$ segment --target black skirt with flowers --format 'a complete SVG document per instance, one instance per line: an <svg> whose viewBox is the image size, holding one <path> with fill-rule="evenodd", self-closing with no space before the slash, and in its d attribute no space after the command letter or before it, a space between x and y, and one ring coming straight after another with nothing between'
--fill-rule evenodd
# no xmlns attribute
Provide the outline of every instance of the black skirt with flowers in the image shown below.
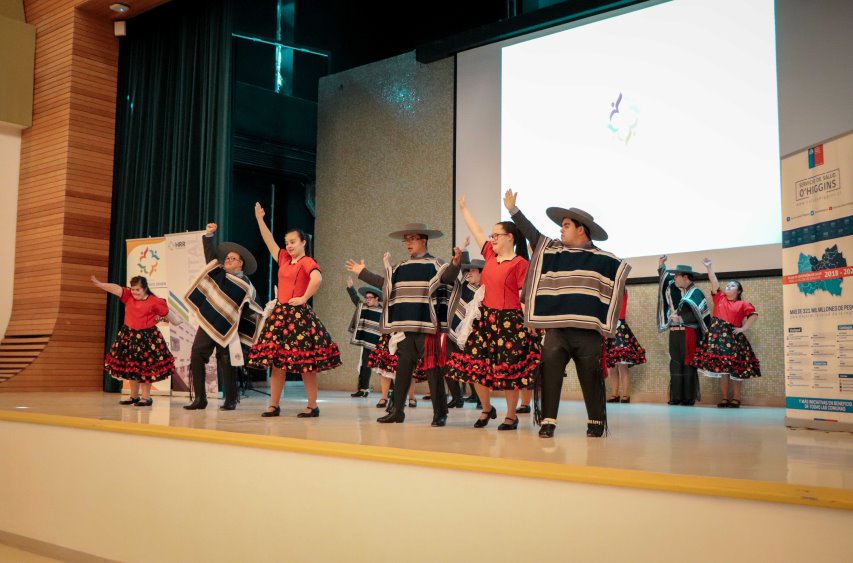
<svg viewBox="0 0 853 563"><path fill-rule="evenodd" d="M719 318L714 317L707 333L698 346L692 364L704 375L711 377L716 377L727 374L737 379L746 379L760 376L760 363L744 333L733 333L736 326Z"/></svg>
<svg viewBox="0 0 853 563"><path fill-rule="evenodd" d="M341 365L340 352L338 347L332 340L328 332L309 305L294 306L277 302L272 312L265 322L257 342L250 348L248 366L257 369L278 368L291 373L321 372L333 369Z"/></svg>
<svg viewBox="0 0 853 563"><path fill-rule="evenodd" d="M368 365L371 369L375 370L382 376L391 379L395 379L398 358L396 354L391 354L388 348L390 339L390 334L382 334L377 345L371 352L368 358ZM426 373L423 367L424 362L423 358L420 358L412 375L416 381L422 381L426 380Z"/></svg>
<svg viewBox="0 0 853 563"><path fill-rule="evenodd" d="M105 360L105 370L108 375L116 379L138 381L144 383L151 383L163 380L173 375L175 370L174 359L166 344L161 332L155 327L143 329L134 329L122 324Z"/></svg>
<svg viewBox="0 0 853 563"><path fill-rule="evenodd" d="M646 363L646 356L645 349L641 346L628 325L625 321L620 321L616 334L614 338L607 339L606 350L606 359L607 367L614 367L618 364L637 365Z"/></svg>
<svg viewBox="0 0 853 563"><path fill-rule="evenodd" d="M522 311L513 309L492 309L480 306L481 318L476 321L462 352L454 353L447 362L447 377L464 382L479 383L493 390L520 389L532 387L534 380L533 376L541 358L539 332L523 326Z"/></svg>

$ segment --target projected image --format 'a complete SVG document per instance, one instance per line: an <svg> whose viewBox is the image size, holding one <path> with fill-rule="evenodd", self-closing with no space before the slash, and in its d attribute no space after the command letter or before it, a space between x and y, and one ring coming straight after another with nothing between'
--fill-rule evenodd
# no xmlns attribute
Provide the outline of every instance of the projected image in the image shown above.
<svg viewBox="0 0 853 563"><path fill-rule="evenodd" d="M773 0L674 0L509 46L502 49L501 152L501 185L519 192L519 206L544 233L557 237L558 229L544 214L548 206L579 207L590 212L608 230L610 238L602 247L624 258L780 243L780 173Z"/></svg>

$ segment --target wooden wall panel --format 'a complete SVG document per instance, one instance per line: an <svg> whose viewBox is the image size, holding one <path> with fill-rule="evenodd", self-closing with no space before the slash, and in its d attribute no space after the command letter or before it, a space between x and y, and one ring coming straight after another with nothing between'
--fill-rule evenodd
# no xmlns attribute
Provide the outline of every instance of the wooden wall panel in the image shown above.
<svg viewBox="0 0 853 563"><path fill-rule="evenodd" d="M106 301L106 294L90 285L88 278L93 273L104 279L107 273L113 169L118 52L118 40L114 37L112 21L120 16L108 9L109 0L24 0L27 22L36 27L33 115L33 126L23 132L18 207L14 298L11 318L0 348L0 391L88 391L101 389ZM169 0L126 0L135 16Z"/></svg>

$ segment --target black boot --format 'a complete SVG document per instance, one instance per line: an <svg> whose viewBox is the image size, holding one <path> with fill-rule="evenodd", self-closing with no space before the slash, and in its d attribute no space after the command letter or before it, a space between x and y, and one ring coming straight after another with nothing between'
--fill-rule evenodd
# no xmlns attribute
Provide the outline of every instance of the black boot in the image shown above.
<svg viewBox="0 0 853 563"><path fill-rule="evenodd" d="M224 388L224 402L220 409L221 410L235 410L237 405L238 400L237 377L237 368L231 368L230 373L225 375Z"/></svg>
<svg viewBox="0 0 853 563"><path fill-rule="evenodd" d="M197 394L193 401L189 404L182 407L187 410L201 410L205 409L207 405L207 401L206 397L202 397Z"/></svg>

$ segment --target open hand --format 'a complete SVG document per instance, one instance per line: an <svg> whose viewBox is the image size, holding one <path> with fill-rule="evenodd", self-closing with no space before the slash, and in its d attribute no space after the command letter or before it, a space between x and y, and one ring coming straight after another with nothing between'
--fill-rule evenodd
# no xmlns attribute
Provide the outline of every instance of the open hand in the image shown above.
<svg viewBox="0 0 853 563"><path fill-rule="evenodd" d="M254 209L256 218L256 219L261 220L265 217L265 211L258 201L257 203L256 201Z"/></svg>
<svg viewBox="0 0 853 563"><path fill-rule="evenodd" d="M365 269L365 262L363 258L359 263L351 259L348 259L346 263L346 269L357 276L361 273L361 271Z"/></svg>
<svg viewBox="0 0 853 563"><path fill-rule="evenodd" d="M517 194L510 189L507 189L504 195L504 205L507 210L510 211L516 206Z"/></svg>

